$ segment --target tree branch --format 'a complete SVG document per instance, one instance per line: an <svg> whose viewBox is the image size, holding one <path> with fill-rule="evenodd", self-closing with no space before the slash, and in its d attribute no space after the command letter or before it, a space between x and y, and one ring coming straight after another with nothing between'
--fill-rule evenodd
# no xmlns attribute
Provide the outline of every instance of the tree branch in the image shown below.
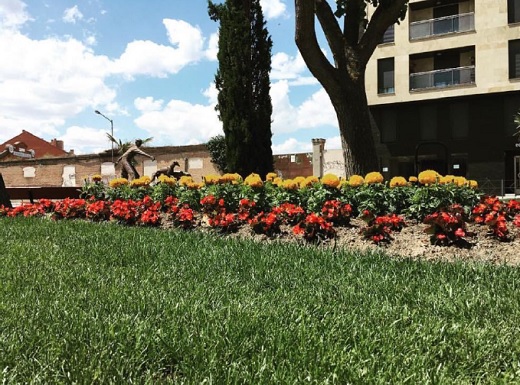
<svg viewBox="0 0 520 385"><path fill-rule="evenodd" d="M344 51L344 44L343 33L333 12L327 0L316 0L316 5L315 12L322 29L324 33L333 56L336 68L344 67L345 58Z"/></svg>

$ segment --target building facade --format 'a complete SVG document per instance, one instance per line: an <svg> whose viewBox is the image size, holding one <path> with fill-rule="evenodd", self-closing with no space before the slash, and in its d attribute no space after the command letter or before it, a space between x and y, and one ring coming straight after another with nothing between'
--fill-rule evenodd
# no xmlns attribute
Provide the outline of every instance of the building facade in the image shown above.
<svg viewBox="0 0 520 385"><path fill-rule="evenodd" d="M434 169L443 174L461 175L478 181L481 186L490 185L506 193L520 191L520 139L515 134L514 116L520 109L520 0L410 0L406 19L388 30L367 66L366 78L367 98L381 135L381 141L387 150L380 160L383 172L389 177L397 175L409 176L425 169Z"/></svg>

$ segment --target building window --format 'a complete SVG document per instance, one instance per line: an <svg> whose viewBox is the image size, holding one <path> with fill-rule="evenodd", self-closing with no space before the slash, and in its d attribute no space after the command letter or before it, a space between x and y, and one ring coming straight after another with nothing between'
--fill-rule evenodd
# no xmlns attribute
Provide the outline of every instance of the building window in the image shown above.
<svg viewBox="0 0 520 385"><path fill-rule="evenodd" d="M392 26L388 27L383 36L380 42L380 44L389 43L393 43L394 41L395 30L394 25L390 25Z"/></svg>
<svg viewBox="0 0 520 385"><path fill-rule="evenodd" d="M520 78L520 39L516 40L510 40L509 43L509 78L512 79L516 78Z"/></svg>
<svg viewBox="0 0 520 385"><path fill-rule="evenodd" d="M520 22L520 0L508 0L508 22L509 24L516 23Z"/></svg>
<svg viewBox="0 0 520 385"><path fill-rule="evenodd" d="M67 165L63 167L62 180L62 187L72 187L76 186L76 171L75 166L71 165Z"/></svg>
<svg viewBox="0 0 520 385"><path fill-rule="evenodd" d="M394 76L394 58L388 58L384 59L378 59L378 94L384 94L395 93Z"/></svg>
<svg viewBox="0 0 520 385"><path fill-rule="evenodd" d="M203 159L201 158L191 158L189 159L188 160L188 169L190 170L195 169L202 169L203 167ZM189 170L184 170L184 171L188 171Z"/></svg>
<svg viewBox="0 0 520 385"><path fill-rule="evenodd" d="M431 141L437 139L437 110L435 106L426 106L420 108L420 139L424 141Z"/></svg>
<svg viewBox="0 0 520 385"><path fill-rule="evenodd" d="M23 174L24 178L35 178L35 173L36 169L33 167L24 167L23 170Z"/></svg>
<svg viewBox="0 0 520 385"><path fill-rule="evenodd" d="M397 133L396 114L395 110L383 110L381 114L381 141L384 143L389 143L397 141Z"/></svg>

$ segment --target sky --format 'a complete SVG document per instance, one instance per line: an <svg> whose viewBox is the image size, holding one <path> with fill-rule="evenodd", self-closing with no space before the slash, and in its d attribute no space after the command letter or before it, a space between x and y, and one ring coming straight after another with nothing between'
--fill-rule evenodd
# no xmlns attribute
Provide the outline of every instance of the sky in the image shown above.
<svg viewBox="0 0 520 385"><path fill-rule="evenodd" d="M218 64L218 23L210 20L207 11L207 0L0 0L0 144L25 130L48 141L55 138L64 141L66 151L73 149L76 154L97 153L112 147L106 134L111 132L111 118L115 137L124 141L153 137L150 146L173 146L206 143L211 137L224 133L215 108L217 96L214 79ZM285 154L312 151L311 138L326 138L326 149L340 148L339 131L335 114L327 94L308 70L294 42L294 4L292 0L260 0L273 43L271 79L273 154ZM106 117L96 114L96 109Z"/></svg>

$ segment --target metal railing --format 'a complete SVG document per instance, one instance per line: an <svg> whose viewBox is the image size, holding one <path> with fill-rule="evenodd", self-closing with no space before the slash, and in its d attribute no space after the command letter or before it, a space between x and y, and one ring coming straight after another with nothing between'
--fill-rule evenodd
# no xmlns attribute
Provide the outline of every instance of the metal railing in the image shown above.
<svg viewBox="0 0 520 385"><path fill-rule="evenodd" d="M419 21L410 23L409 32L410 40L425 38L432 36L453 33L470 31L474 30L474 13L464 13L466 14L461 14L433 19Z"/></svg>
<svg viewBox="0 0 520 385"><path fill-rule="evenodd" d="M410 90L417 90L429 88L443 88L458 85L471 84L475 84L475 66L466 66L462 67L422 72L410 74Z"/></svg>

